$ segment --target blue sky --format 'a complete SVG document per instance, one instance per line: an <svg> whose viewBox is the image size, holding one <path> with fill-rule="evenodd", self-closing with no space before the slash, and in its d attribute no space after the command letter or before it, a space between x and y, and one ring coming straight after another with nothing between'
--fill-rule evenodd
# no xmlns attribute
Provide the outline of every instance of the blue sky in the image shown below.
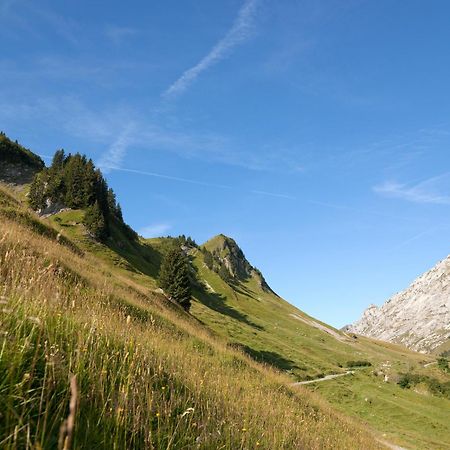
<svg viewBox="0 0 450 450"><path fill-rule="evenodd" d="M449 1L426 1L240 0L128 1L63 1L0 0L0 129L43 156L51 155L58 148L86 153L103 168L122 205L126 220L144 236L189 234L200 243L219 232L235 237L251 262L263 271L269 283L278 293L308 313L338 327L355 320L368 304L380 304L449 253L450 209L450 114Z"/></svg>

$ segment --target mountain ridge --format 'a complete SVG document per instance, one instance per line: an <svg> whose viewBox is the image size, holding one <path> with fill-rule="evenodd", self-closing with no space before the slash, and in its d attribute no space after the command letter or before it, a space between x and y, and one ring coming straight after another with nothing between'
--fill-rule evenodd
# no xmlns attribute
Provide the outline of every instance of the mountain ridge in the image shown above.
<svg viewBox="0 0 450 450"><path fill-rule="evenodd" d="M402 344L414 350L422 352L431 352L446 343L450 338L450 255L439 262L431 269L420 276L406 289L395 294L379 307L371 304L363 313L361 318L353 324L346 327L348 331L379 339Z"/></svg>
<svg viewBox="0 0 450 450"><path fill-rule="evenodd" d="M257 278L261 288L265 291L270 292L278 296L273 289L269 286L260 270L253 266L247 259L242 250L233 238L221 233L207 240L201 247L212 254L226 269L231 277L231 279L234 279L242 281L248 278L255 277Z"/></svg>

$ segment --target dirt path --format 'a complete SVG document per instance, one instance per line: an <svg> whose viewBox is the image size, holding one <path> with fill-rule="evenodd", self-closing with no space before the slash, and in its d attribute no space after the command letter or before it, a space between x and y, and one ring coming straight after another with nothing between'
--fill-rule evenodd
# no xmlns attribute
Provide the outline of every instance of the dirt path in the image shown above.
<svg viewBox="0 0 450 450"><path fill-rule="evenodd" d="M377 441L384 445L392 450L409 450L403 447L398 446L389 442L379 438L376 438Z"/></svg>
<svg viewBox="0 0 450 450"><path fill-rule="evenodd" d="M340 374L328 375L324 377L312 380L305 381L293 383L290 385L295 386L302 385L325 381L352 374L354 374L354 371L350 370L346 372ZM405 448L398 446L378 437L375 437L376 440L387 447L392 450L409 450Z"/></svg>
<svg viewBox="0 0 450 450"><path fill-rule="evenodd" d="M330 380L340 377L345 376L350 374L354 374L354 371L350 370L346 371L348 372L337 374L327 375L324 377L311 380L304 381L293 383L292 386L295 386L308 384Z"/></svg>

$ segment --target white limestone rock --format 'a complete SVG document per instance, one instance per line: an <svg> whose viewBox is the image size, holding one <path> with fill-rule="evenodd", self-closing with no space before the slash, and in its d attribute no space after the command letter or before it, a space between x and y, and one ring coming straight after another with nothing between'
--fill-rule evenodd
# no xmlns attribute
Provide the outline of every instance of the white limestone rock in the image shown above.
<svg viewBox="0 0 450 450"><path fill-rule="evenodd" d="M380 307L373 305L369 306L358 321L347 327L348 331L378 339L402 344L414 350L422 352L430 352L450 338L450 256L449 256L413 282L411 286L404 291L395 295Z"/></svg>

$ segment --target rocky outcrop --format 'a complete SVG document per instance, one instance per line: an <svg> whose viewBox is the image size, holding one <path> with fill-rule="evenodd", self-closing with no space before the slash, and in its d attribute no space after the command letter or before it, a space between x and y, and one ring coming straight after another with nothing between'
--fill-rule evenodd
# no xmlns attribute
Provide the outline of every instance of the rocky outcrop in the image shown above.
<svg viewBox="0 0 450 450"><path fill-rule="evenodd" d="M395 295L380 307L373 305L369 306L358 321L347 327L348 331L378 339L402 344L414 350L422 352L429 352L441 345L450 338L450 255L416 280L406 290Z"/></svg>
<svg viewBox="0 0 450 450"><path fill-rule="evenodd" d="M261 272L250 264L243 252L236 242L231 238L222 234L221 234L211 239L204 244L203 247L212 254L215 261L224 266L233 280L238 281L244 281L255 276L261 289L267 292L275 293L266 282Z"/></svg>
<svg viewBox="0 0 450 450"><path fill-rule="evenodd" d="M26 184L31 183L35 175L38 171L36 167L27 165L22 163L11 163L6 161L2 161L0 167L0 181L4 182L8 184L17 185L22 185Z"/></svg>

